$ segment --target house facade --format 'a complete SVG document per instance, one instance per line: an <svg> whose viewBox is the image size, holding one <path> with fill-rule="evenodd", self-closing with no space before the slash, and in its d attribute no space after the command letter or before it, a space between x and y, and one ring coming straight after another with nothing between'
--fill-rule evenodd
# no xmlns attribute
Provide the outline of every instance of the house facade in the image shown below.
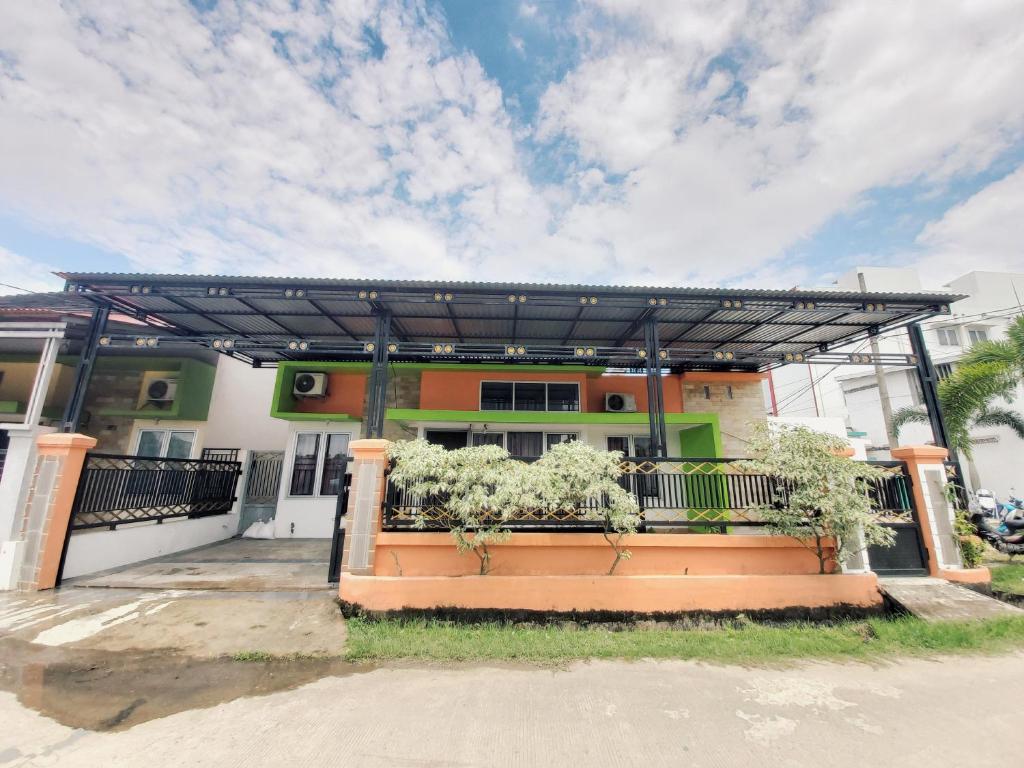
<svg viewBox="0 0 1024 768"><path fill-rule="evenodd" d="M619 372L596 366L426 363L392 363L382 437L392 440L422 439L451 448L497 444L516 457L537 457L558 442L574 440L640 457L656 455L649 434L646 378L641 374ZM367 435L364 427L370 365L365 363L289 362L278 365L271 415L289 424L276 517L279 529L303 536L329 536L340 461L351 441ZM688 372L661 376L670 455L682 457L745 457L746 436L754 423L767 417L762 387L763 372ZM296 384L313 377L317 383L309 395Z"/></svg>
<svg viewBox="0 0 1024 768"><path fill-rule="evenodd" d="M75 275L63 294L0 298L0 305L22 316L27 307L70 324L60 348L39 364L31 392L4 394L25 416L6 431L20 433L21 478L4 471L0 492L16 489L0 546L0 571L18 559L17 509L25 509L32 437L55 429L97 440L83 466L99 490L85 498L91 509L71 513L64 575L73 576L227 538L272 518L275 538L328 538L336 534L347 457L360 467L359 443L420 438L450 448L500 444L515 458L536 458L558 443L575 440L635 457L632 471L659 475L636 485L652 526L673 521L682 532L756 533L759 523L743 517L749 486L738 476L728 494L722 475L739 472L727 459L744 457L751 427L766 418L769 371L807 361L854 366L865 359L844 349L883 329L898 329L947 312L950 295L528 285L142 275ZM756 561L709 554L721 550L758 548L759 568L790 568L774 555L791 547L751 534L682 547L705 551L718 574ZM196 512L193 486L237 466L240 479L207 511ZM907 352L878 355L878 361L911 369L930 382L927 356L916 346ZM683 476L695 472L712 472L713 483ZM172 489L173 505L150 489ZM39 392L40 370L54 382ZM0 357L0 370L21 362ZM676 552L683 540L671 538L668 551Z"/></svg>

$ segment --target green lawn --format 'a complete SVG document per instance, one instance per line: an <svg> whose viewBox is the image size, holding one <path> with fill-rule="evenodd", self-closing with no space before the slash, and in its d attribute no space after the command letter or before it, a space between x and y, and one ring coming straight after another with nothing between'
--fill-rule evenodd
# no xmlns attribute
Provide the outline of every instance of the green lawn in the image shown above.
<svg viewBox="0 0 1024 768"><path fill-rule="evenodd" d="M1024 564L1012 563L1014 564L989 564L992 575L992 586L995 591L1024 595Z"/></svg>
<svg viewBox="0 0 1024 768"><path fill-rule="evenodd" d="M408 659L438 661L519 661L549 663L591 658L658 659L690 659L724 663L751 663L800 659L871 659L889 656L974 652L996 652L1024 647L1024 619L1014 617L978 622L925 623L911 617L821 624L799 623L780 625L737 623L697 629L640 628L612 631L596 626L574 629L555 626L528 626L504 624L458 624L425 620L380 620L353 619L348 622L347 659L354 661Z"/></svg>

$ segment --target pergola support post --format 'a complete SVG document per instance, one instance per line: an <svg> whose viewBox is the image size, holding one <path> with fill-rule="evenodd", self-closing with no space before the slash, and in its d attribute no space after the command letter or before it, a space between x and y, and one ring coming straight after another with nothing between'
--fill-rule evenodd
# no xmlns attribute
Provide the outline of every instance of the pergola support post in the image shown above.
<svg viewBox="0 0 1024 768"><path fill-rule="evenodd" d="M645 371L647 379L649 430L654 455L661 457L667 457L667 429L664 410L664 397L661 370L660 345L656 318L650 316L644 323L645 347Z"/></svg>
<svg viewBox="0 0 1024 768"><path fill-rule="evenodd" d="M935 446L948 449L949 445L947 431L939 402L937 389L938 377L926 346L922 329L918 323L914 323L907 327L912 351L916 359L916 369L929 419Z"/></svg>
<svg viewBox="0 0 1024 768"><path fill-rule="evenodd" d="M73 433L78 431L86 395L99 346L99 340L105 331L110 309L109 305L103 303L94 311L76 369L71 396L69 398L63 417L62 432Z"/></svg>
<svg viewBox="0 0 1024 768"><path fill-rule="evenodd" d="M368 386L367 427L366 438L383 438L388 377L388 364L391 323L391 312L387 310L379 310L374 314L376 319L371 371Z"/></svg>

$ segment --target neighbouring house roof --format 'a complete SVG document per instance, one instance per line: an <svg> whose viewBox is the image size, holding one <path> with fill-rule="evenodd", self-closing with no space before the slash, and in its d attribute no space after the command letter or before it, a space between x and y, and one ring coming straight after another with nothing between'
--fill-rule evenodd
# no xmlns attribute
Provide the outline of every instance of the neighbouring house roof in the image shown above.
<svg viewBox="0 0 1024 768"><path fill-rule="evenodd" d="M232 355L265 365L292 359L352 360L368 358L364 344L374 339L376 315L391 313L391 341L397 345L390 359L434 359L455 361L508 360L512 362L547 362L558 360L628 367L639 366L637 351L644 347L645 325L653 318L670 369L761 370L794 361L833 362L841 345L949 311L948 305L962 296L949 293L862 293L845 291L729 289L518 283L87 273L59 273L67 282L66 293L0 297L0 312L32 308L71 311L107 301L117 312L146 321L164 342L213 344L214 340L232 339ZM304 340L308 350L288 349L288 343Z"/></svg>

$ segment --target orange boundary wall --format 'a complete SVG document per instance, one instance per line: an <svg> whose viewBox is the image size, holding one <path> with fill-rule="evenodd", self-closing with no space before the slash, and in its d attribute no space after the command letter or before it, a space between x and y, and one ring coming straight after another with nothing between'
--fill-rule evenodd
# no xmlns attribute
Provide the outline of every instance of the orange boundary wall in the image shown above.
<svg viewBox="0 0 1024 768"><path fill-rule="evenodd" d="M620 561L614 575L818 575L818 562L815 554L793 538L761 535L658 534L652 533L627 537L622 543L632 554L631 559ZM514 533L507 542L491 546L491 576L599 576L606 575L614 557L611 547L599 533ZM464 576L478 573L479 561L472 553L459 554L450 535L446 533L402 532L378 532L373 574L379 576L403 576Z"/></svg>
<svg viewBox="0 0 1024 768"><path fill-rule="evenodd" d="M541 576L391 577L343 575L339 586L339 598L369 611L396 611L404 609L458 608L483 610L584 611L605 611L647 613L713 612L821 608L842 605L860 608L877 608L883 604L875 573L826 576L807 576Z"/></svg>

